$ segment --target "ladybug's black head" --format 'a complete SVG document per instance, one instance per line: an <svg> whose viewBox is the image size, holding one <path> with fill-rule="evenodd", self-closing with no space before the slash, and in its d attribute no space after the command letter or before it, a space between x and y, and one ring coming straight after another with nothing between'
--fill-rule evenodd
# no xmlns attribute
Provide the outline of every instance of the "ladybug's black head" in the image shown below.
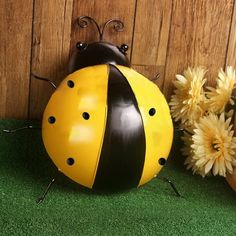
<svg viewBox="0 0 236 236"><path fill-rule="evenodd" d="M114 64L121 65L129 67L130 63L126 55L128 49L128 45L124 44L120 46L116 46L110 43L103 41L103 35L105 27L110 24L115 23L113 28L117 31L122 31L124 26L122 22L117 20L110 20L106 22L101 30L95 20L87 16L83 16L78 18L77 22L79 26L83 28L87 27L89 22L93 22L96 26L98 30L100 38L100 41L89 44L82 42L78 42L76 45L76 49L71 58L69 64L69 74L79 69L89 66L97 65L102 64Z"/></svg>
<svg viewBox="0 0 236 236"><path fill-rule="evenodd" d="M96 43L87 44L82 42L78 42L76 46L78 48L77 49L73 54L70 60L69 65L69 73L71 73L79 69L89 66L97 65L102 64L116 64L125 66L129 67L130 63L127 57L126 56L126 52L128 49L128 45L124 44L119 47L109 43L101 41L102 42L94 42Z"/></svg>

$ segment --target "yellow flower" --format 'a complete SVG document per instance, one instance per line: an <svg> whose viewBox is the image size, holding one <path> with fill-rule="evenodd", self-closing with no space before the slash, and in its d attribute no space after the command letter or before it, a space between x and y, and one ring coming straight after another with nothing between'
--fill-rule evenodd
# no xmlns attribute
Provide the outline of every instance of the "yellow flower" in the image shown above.
<svg viewBox="0 0 236 236"><path fill-rule="evenodd" d="M226 74L221 68L218 74L217 84L216 88L210 87L208 87L209 92L206 92L207 97L209 98L207 101L208 108L210 112L219 113L223 112L228 102L232 105L234 105L234 102L231 97L232 93L232 89L233 90L235 86L236 78L235 71L232 66L228 66L226 69Z"/></svg>
<svg viewBox="0 0 236 236"><path fill-rule="evenodd" d="M181 138L184 143L184 145L181 150L183 155L191 158L193 157L193 152L191 148L191 146L193 143L192 138L193 132L193 128L191 127L186 127L183 133L183 136Z"/></svg>
<svg viewBox="0 0 236 236"><path fill-rule="evenodd" d="M186 127L182 137L180 138L183 140L184 144L183 148L181 150L183 155L187 157L186 158L184 164L187 165L187 169L192 169L194 175L195 174L199 174L205 177L205 176L204 172L203 167L198 167L195 165L197 160L194 155L194 151L191 146L193 143L192 136L194 132L193 131L193 127L189 127L188 127L186 131Z"/></svg>
<svg viewBox="0 0 236 236"><path fill-rule="evenodd" d="M187 160L186 163L188 167L194 169L192 170L203 176L207 175L212 171L213 175L226 176L226 173L232 173L233 169L233 166L236 166L236 159L235 155L236 147L236 137L233 137L232 125L230 125L231 117L225 120L224 113L222 113L219 118L216 114L210 114L201 118L200 118L199 122L195 124L194 135L193 133L191 147L193 152L192 157Z"/></svg>
<svg viewBox="0 0 236 236"><path fill-rule="evenodd" d="M197 120L203 115L205 110L204 107L205 96L204 93L203 86L206 80L204 77L206 71L201 67L197 67L195 68L189 68L184 71L184 76L180 75L176 75L176 81L173 82L175 87L174 95L172 95L170 103L172 116L175 118L175 122L180 120L182 124L186 123L193 124Z"/></svg>

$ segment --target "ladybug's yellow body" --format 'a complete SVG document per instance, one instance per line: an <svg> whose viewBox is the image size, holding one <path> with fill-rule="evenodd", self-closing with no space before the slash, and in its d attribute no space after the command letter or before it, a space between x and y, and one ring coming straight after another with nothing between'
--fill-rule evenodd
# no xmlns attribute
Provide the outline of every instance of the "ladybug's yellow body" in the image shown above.
<svg viewBox="0 0 236 236"><path fill-rule="evenodd" d="M125 66L104 64L85 67L74 72L67 76L53 94L45 110L43 118L42 135L44 144L49 155L59 170L71 179L80 184L89 188L100 188L100 186L107 188L123 188L137 187L142 185L149 181L158 174L163 164L158 161L167 159L171 148L173 136L173 127L168 105L163 95L156 85L132 69ZM109 70L115 71L113 82L113 86L118 89L114 96L118 96L117 100L111 100L114 104L108 104L109 96L109 83ZM116 74L122 78L123 84L131 91L133 100L136 105L134 106L126 101L127 92L123 92L119 84L119 79L116 80ZM136 161L140 167L136 170ZM140 129L140 135L136 130ZM129 178L133 179L130 184ZM119 93L124 94L120 97ZM106 172L103 177L103 171ZM135 174L135 178L131 177Z"/></svg>

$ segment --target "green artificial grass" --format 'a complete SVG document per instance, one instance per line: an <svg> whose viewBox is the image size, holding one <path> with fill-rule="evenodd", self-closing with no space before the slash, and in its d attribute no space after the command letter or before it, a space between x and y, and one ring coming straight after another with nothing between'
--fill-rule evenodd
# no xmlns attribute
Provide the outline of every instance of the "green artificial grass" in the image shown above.
<svg viewBox="0 0 236 236"><path fill-rule="evenodd" d="M27 130L10 134L3 133L1 129L20 127L31 122L11 120L0 120L0 235L122 235L236 235L236 195L227 184L224 178L216 177L202 178L186 171L183 165L183 158L179 153L178 138L175 142L174 149L166 165L159 175L164 176L174 181L183 197L178 198L167 183L154 179L143 187L126 192L114 194L92 192L73 183L63 176L59 174L47 155L42 143L40 130ZM36 200L42 193L52 177L56 177L56 181L45 200L41 205L36 204ZM32 122L36 126L40 126L39 122Z"/></svg>

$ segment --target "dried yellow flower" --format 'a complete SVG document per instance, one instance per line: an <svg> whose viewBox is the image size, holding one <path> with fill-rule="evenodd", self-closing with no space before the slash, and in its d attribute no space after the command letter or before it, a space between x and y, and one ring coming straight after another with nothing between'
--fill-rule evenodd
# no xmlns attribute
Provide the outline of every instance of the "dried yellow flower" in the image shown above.
<svg viewBox="0 0 236 236"><path fill-rule="evenodd" d="M181 149L183 155L189 157L191 159L193 156L193 152L191 146L193 143L192 138L193 132L193 128L191 127L186 127L183 133L183 136L181 138L184 143L184 145Z"/></svg>
<svg viewBox="0 0 236 236"><path fill-rule="evenodd" d="M213 175L226 176L226 173L232 173L233 169L233 166L236 166L236 159L235 155L236 147L236 139L233 135L232 125L230 125L231 118L225 119L224 113L222 113L219 118L216 114L210 114L201 118L200 118L199 122L195 124L195 128L193 131L192 142L191 146L192 150L192 155L186 160L186 164L188 168L192 168L194 172L204 176L208 174L212 171Z"/></svg>
<svg viewBox="0 0 236 236"><path fill-rule="evenodd" d="M204 77L206 71L201 67L197 67L195 68L189 68L184 71L184 75L176 75L176 80L173 82L175 87L174 94L171 98L170 104L172 116L174 117L175 121L181 121L182 124L187 123L192 124L196 121L203 115L205 111L204 104L206 98L204 94L203 86L206 80Z"/></svg>
<svg viewBox="0 0 236 236"><path fill-rule="evenodd" d="M225 106L230 102L231 105L235 104L231 97L232 93L233 90L235 86L236 78L235 71L232 66L228 66L226 69L226 74L221 68L218 74L217 84L216 88L210 87L208 87L209 92L206 92L207 98L208 96L207 102L208 110L211 112L217 113L221 113L225 110Z"/></svg>
<svg viewBox="0 0 236 236"><path fill-rule="evenodd" d="M185 162L184 163L187 167L187 169L192 169L193 173L194 174L198 174L203 176L204 178L205 176L203 169L203 166L202 168L198 167L195 165L197 160L194 155L194 151L191 146L193 143L192 136L194 132L193 131L193 127L187 127L186 127L184 132L182 137L180 138L183 140L184 144L183 148L181 150L183 155L186 156ZM187 131L186 129L187 128Z"/></svg>

